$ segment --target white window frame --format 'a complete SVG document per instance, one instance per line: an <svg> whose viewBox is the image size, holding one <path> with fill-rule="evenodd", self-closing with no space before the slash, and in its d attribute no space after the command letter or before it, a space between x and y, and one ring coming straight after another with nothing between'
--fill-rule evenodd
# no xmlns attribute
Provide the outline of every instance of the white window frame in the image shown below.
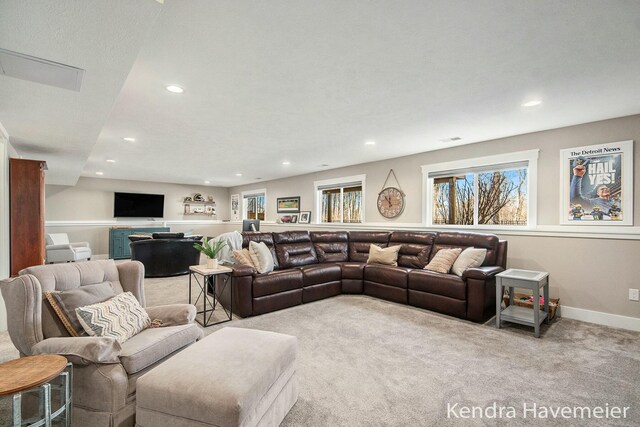
<svg viewBox="0 0 640 427"><path fill-rule="evenodd" d="M366 205L365 201L366 193L366 174L358 175L337 178L317 181L314 181L314 202L316 214L314 224L343 224L343 222L335 223L322 223L322 207L321 187L332 186L338 186L350 183L361 182L362 190L362 200L361 223L365 223L365 217Z"/></svg>
<svg viewBox="0 0 640 427"><path fill-rule="evenodd" d="M431 228L446 228L505 229L513 230L534 229L537 225L537 176L539 149L530 150L448 162L421 166L423 178L423 226ZM461 169L494 166L498 168L508 163L528 162L527 185L528 192L527 209L527 226L507 225L477 224L477 206L478 202L477 191L477 183L473 184L476 188L474 200L474 225L440 224L433 224L433 197L434 179L428 176L433 173L459 170Z"/></svg>
<svg viewBox="0 0 640 427"><path fill-rule="evenodd" d="M265 217L264 221L267 221L267 191L265 187L261 189L257 189L245 191L241 192L240 202L242 206L239 206L241 215L240 216L241 220L247 219L246 217L245 196L251 195L264 194Z"/></svg>

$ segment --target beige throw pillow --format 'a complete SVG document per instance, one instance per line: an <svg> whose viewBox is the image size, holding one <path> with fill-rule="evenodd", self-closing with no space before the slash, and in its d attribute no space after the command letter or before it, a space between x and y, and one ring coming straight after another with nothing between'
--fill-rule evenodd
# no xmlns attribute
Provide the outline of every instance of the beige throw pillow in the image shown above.
<svg viewBox="0 0 640 427"><path fill-rule="evenodd" d="M233 255L239 265L246 265L254 268L256 267L253 262L251 258L251 256L249 250L245 248L246 249L238 250L233 250Z"/></svg>
<svg viewBox="0 0 640 427"><path fill-rule="evenodd" d="M379 264L397 266L397 259L398 255L401 245L398 245L386 248L381 248L375 244L371 244L367 264Z"/></svg>
<svg viewBox="0 0 640 427"><path fill-rule="evenodd" d="M455 248L451 249L440 249L429 263L424 269L445 274L449 273L450 270L455 261L462 251L461 248Z"/></svg>
<svg viewBox="0 0 640 427"><path fill-rule="evenodd" d="M486 256L487 250L483 248L477 248L469 247L462 252L455 261L450 271L460 277L467 268L473 268L481 266L484 261Z"/></svg>
<svg viewBox="0 0 640 427"><path fill-rule="evenodd" d="M251 259L255 267L259 273L266 273L270 272L274 270L274 263L273 258L271 252L264 242L258 243L251 241L249 245L249 251Z"/></svg>

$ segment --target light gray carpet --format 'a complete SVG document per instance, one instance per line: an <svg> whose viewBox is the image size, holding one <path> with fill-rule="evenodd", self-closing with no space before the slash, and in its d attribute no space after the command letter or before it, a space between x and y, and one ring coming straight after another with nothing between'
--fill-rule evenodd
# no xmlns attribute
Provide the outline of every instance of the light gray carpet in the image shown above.
<svg viewBox="0 0 640 427"><path fill-rule="evenodd" d="M568 320L560 320L543 329L542 339L534 339L531 329L514 326L496 330L492 322L480 325L441 316L422 310L367 297L345 295L252 318L237 319L224 325L260 329L295 335L299 340L298 376L300 392L299 400L285 420L282 426L415 426L444 425L640 425L640 334ZM631 406L628 419L619 420L542 420L522 417L523 403L541 406ZM146 280L147 305L186 302L188 277ZM467 420L447 418L447 405L488 407L495 402L500 406L514 406L517 412L517 419L483 419ZM212 333L220 327L206 328L206 333Z"/></svg>

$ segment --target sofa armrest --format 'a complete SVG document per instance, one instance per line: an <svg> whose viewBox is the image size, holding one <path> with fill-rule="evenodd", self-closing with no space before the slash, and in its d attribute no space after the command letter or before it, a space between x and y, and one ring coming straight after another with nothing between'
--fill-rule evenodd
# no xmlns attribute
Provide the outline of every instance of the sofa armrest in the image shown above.
<svg viewBox="0 0 640 427"><path fill-rule="evenodd" d="M470 268L466 269L462 274L462 278L465 279L470 278L480 280L485 280L493 277L500 272L504 271L504 268L497 266L484 266L486 267Z"/></svg>
<svg viewBox="0 0 640 427"><path fill-rule="evenodd" d="M83 247L88 248L90 247L88 242L77 242L75 243L70 243L71 247L75 248L78 247Z"/></svg>
<svg viewBox="0 0 640 427"><path fill-rule="evenodd" d="M256 273L257 272L256 268L246 265L237 264L232 267L233 270L232 275L233 277L250 276Z"/></svg>
<svg viewBox="0 0 640 427"><path fill-rule="evenodd" d="M125 292L129 291L135 296L143 307L145 307L146 303L143 283L145 274L144 265L138 261L131 261L115 264L118 270L120 282Z"/></svg>
<svg viewBox="0 0 640 427"><path fill-rule="evenodd" d="M42 292L40 283L34 275L28 274L24 274L17 277L0 281L0 288L6 309L8 330L12 342L22 355L31 355L31 348L37 343L44 339L42 331L41 315L42 311Z"/></svg>
<svg viewBox="0 0 640 427"><path fill-rule="evenodd" d="M71 244L57 244L53 245L48 245L46 246L46 250L61 250L65 249L67 250L71 250L72 248Z"/></svg>
<svg viewBox="0 0 640 427"><path fill-rule="evenodd" d="M169 305L166 305L150 307L145 308L152 321L157 320L162 321L162 327L169 326L183 325L193 323L194 319L195 319L197 310L195 306L191 304L173 304Z"/></svg>
<svg viewBox="0 0 640 427"><path fill-rule="evenodd" d="M91 363L103 364L120 363L119 357L121 350L121 346L119 342L111 337L62 337L58 338L49 338L39 342L32 347L32 354L57 354L65 356L72 363L78 365L87 365Z"/></svg>

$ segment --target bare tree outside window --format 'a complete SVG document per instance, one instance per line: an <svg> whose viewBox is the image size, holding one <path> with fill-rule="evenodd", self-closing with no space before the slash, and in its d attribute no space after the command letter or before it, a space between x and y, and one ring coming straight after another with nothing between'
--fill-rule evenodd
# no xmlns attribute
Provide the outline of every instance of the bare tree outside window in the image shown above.
<svg viewBox="0 0 640 427"><path fill-rule="evenodd" d="M352 187L325 189L321 191L322 215L322 222L332 223L330 222L361 223L362 201L362 186L352 186Z"/></svg>
<svg viewBox="0 0 640 427"><path fill-rule="evenodd" d="M433 190L433 224L474 225L476 182L477 184L477 224L494 225L527 225L528 194L527 187L528 169L524 168L471 173L435 178Z"/></svg>

